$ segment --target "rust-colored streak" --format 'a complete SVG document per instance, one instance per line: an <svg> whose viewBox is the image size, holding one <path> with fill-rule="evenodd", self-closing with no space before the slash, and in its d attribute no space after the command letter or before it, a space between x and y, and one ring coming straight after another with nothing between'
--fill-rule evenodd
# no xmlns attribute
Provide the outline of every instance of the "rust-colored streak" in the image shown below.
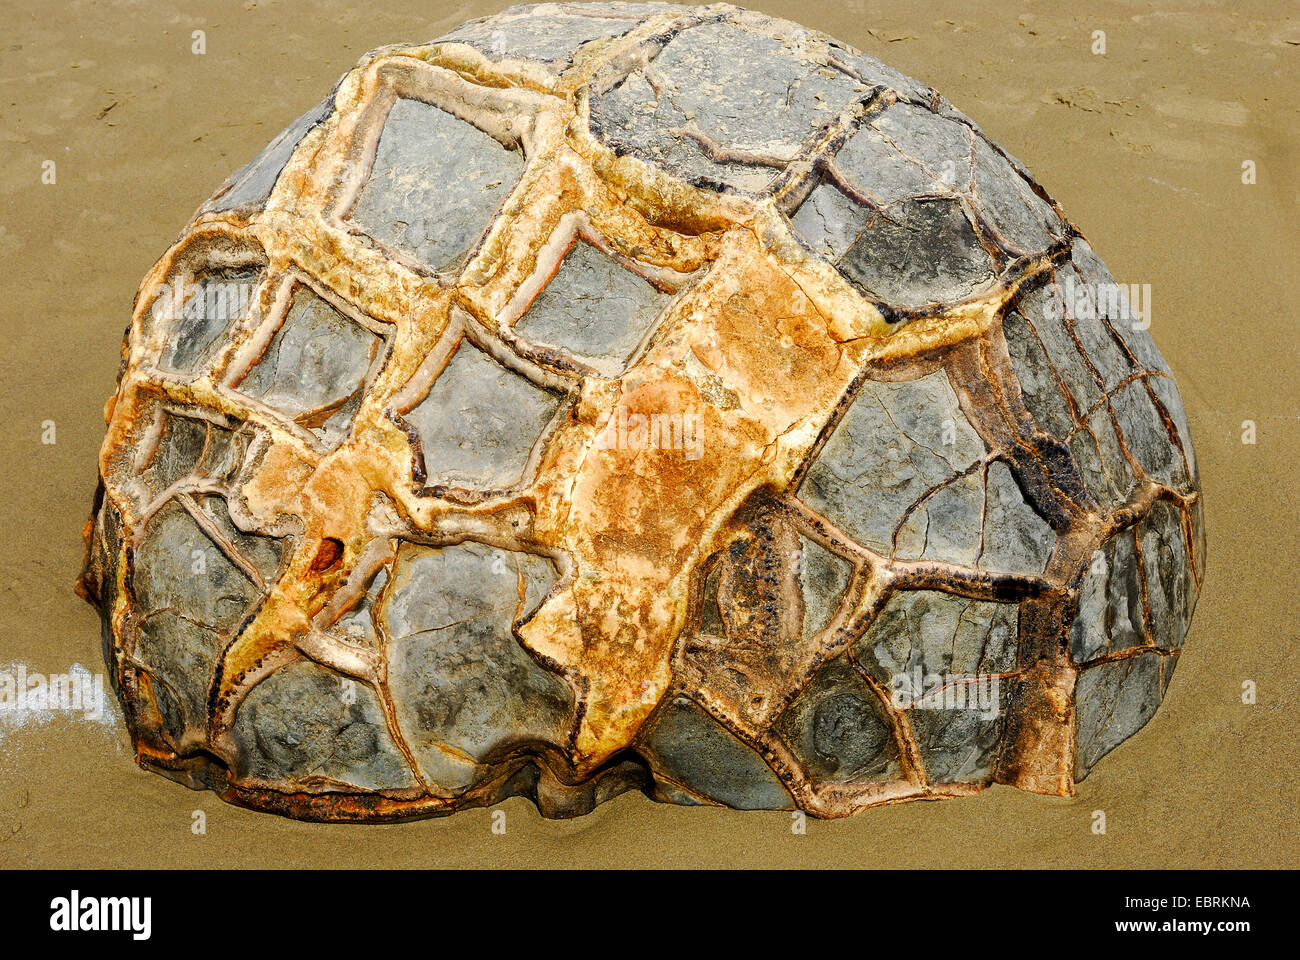
<svg viewBox="0 0 1300 960"><path fill-rule="evenodd" d="M315 573L323 572L333 567L342 559L343 551L343 543L336 538L328 537L322 540L315 556L310 565L310 570Z"/></svg>

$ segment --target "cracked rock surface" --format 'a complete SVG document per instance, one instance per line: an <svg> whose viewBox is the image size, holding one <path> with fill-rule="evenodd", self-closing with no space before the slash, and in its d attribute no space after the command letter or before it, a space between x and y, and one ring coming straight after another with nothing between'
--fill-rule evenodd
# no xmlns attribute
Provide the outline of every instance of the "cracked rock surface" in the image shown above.
<svg viewBox="0 0 1300 960"><path fill-rule="evenodd" d="M1173 375L1104 264L1025 169L933 90L826 36L733 6L550 3L509 9L430 42L375 50L204 205L142 284L107 425L81 591L104 615L103 649L143 766L241 805L306 819L379 821L436 815L524 794L548 817L573 816L632 788L661 801L844 816L877 803L968 795L996 783L1062 796L1157 710L1182 650L1205 565L1196 459Z"/></svg>

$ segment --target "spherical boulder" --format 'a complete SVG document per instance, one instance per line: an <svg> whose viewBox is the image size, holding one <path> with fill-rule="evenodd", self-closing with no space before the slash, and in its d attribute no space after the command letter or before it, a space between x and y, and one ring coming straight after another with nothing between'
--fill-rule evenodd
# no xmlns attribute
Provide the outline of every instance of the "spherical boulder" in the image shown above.
<svg viewBox="0 0 1300 960"><path fill-rule="evenodd" d="M1025 169L934 90L822 34L735 7L565 3L513 8L424 44L378 49L208 200L141 285L113 397L81 591L103 611L103 648L142 765L240 804L313 820L380 820L431 815L526 794L548 816L573 816L628 788L664 801L841 816L880 802L971 794L995 782L1065 796L1101 757L1148 721L1166 692L1200 587L1204 555L1196 463L1177 387L1146 329L1150 317Z"/></svg>

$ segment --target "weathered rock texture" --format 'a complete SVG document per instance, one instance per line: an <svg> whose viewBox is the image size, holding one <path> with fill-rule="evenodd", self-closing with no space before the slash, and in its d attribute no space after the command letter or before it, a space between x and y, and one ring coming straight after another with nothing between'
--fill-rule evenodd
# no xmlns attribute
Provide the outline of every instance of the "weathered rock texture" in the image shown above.
<svg viewBox="0 0 1300 960"><path fill-rule="evenodd" d="M548 816L570 816L631 787L661 800L844 815L875 803L970 794L993 782L1060 796L1152 715L1167 688L1199 589L1203 554L1195 462L1177 389L1152 341L1107 297L1059 297L1113 282L1104 265L1025 170L934 91L829 38L730 6L560 5L513 9L427 44L375 51L207 203L142 284L112 401L82 591L104 611L104 648L143 765L245 805L304 818L377 820L437 814L524 793ZM929 675L951 690L991 683L984 708L919 698Z"/></svg>

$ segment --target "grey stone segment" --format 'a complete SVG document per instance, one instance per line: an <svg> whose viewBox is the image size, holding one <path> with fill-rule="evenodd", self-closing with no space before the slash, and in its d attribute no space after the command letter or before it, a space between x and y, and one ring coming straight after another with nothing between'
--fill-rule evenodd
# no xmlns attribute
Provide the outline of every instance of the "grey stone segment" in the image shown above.
<svg viewBox="0 0 1300 960"><path fill-rule="evenodd" d="M1119 533L1095 553L1080 588L1077 614L1069 630L1071 658L1077 663L1083 663L1140 646L1147 642L1146 619L1142 603L1142 569L1138 562L1132 528Z"/></svg>
<svg viewBox="0 0 1300 960"><path fill-rule="evenodd" d="M927 189L963 192L969 190L971 175L972 135L970 129L961 124L938 117L926 108L900 102L891 106L870 124L899 151L915 163L924 167L933 181ZM851 148L854 143L851 139L846 146ZM843 151L835 157L838 163Z"/></svg>
<svg viewBox="0 0 1300 960"><path fill-rule="evenodd" d="M891 781L901 777L898 752L883 706L875 693L855 671L847 659L841 657L820 670L807 684L774 725L776 732L800 761L809 776L818 783L858 783Z"/></svg>
<svg viewBox="0 0 1300 960"><path fill-rule="evenodd" d="M773 178L776 170L714 161L696 142L675 133L690 122L721 148L777 158L793 157L802 144L849 105L870 95L872 87L799 55L794 44L754 33L726 22L707 22L681 31L651 62L651 70L661 85L659 97L639 72L593 100L593 120L599 135L615 145L622 146L690 181L710 181L741 190L759 191Z"/></svg>
<svg viewBox="0 0 1300 960"><path fill-rule="evenodd" d="M608 376L617 376L671 297L590 244L579 241L562 262L555 275L515 326L516 331L530 342L566 351Z"/></svg>
<svg viewBox="0 0 1300 960"><path fill-rule="evenodd" d="M180 743L188 731L185 709L179 696L159 674L148 674L151 695L161 718L161 725L166 736L174 744Z"/></svg>
<svg viewBox="0 0 1300 960"><path fill-rule="evenodd" d="M224 555L182 506L174 501L164 506L151 520L143 541L135 556L133 583L136 599L143 614L169 610L197 623L224 633L238 626L251 606L260 597L257 589L241 570Z"/></svg>
<svg viewBox="0 0 1300 960"><path fill-rule="evenodd" d="M1065 237L1066 227L1051 206L1034 192L1026 179L982 138L976 138L974 157L975 201L1001 235L1022 253L1038 254L1047 250L1053 242Z"/></svg>
<svg viewBox="0 0 1300 960"><path fill-rule="evenodd" d="M322 414L328 414L361 389L368 373L382 356L383 339L350 319L306 286L296 288L285 318L261 358L238 386L238 390L293 418L306 421L324 441L335 441L341 437L340 424L331 420L322 422Z"/></svg>
<svg viewBox="0 0 1300 960"><path fill-rule="evenodd" d="M1132 490L1136 479L1120 445L1116 429L1115 419L1109 406L1103 403L1086 418L1084 425L1070 440L1068 444L1086 487L1103 508L1110 509L1125 501Z"/></svg>
<svg viewBox="0 0 1300 960"><path fill-rule="evenodd" d="M538 10L524 6L511 8L488 20L467 23L441 38L439 42L459 42L471 45L490 59L517 58L553 63L568 63L579 46L594 40L618 37L635 28L641 19L629 15L641 14L641 18L664 11L665 7L654 5L628 5L623 9L610 4L583 4L592 15L584 15L547 4Z"/></svg>
<svg viewBox="0 0 1300 960"><path fill-rule="evenodd" d="M1076 736L1075 779L1082 780L1099 759L1142 727L1155 712L1161 700L1163 687L1161 655L1153 652L1139 654L1130 658L1098 664L1079 673L1075 690Z"/></svg>
<svg viewBox="0 0 1300 960"><path fill-rule="evenodd" d="M1190 472L1188 479L1195 483L1199 476L1195 454L1187 418L1179 390L1171 376L1149 376L1147 381L1175 425L1183 455L1187 462L1187 469L1177 471L1175 476L1184 477Z"/></svg>
<svg viewBox="0 0 1300 960"><path fill-rule="evenodd" d="M216 212L245 207L261 208L265 205L281 173L304 136L313 128L330 116L334 106L334 92L330 93L321 103L309 110L286 128L248 164L230 178L229 185L210 202L206 209Z"/></svg>
<svg viewBox="0 0 1300 960"><path fill-rule="evenodd" d="M901 705L913 705L906 712L926 774L932 782L988 782L992 777L998 741L1001 734L1007 690L998 674L1015 670L1018 644L1018 606L970 600L935 591L904 591L893 596L854 648L857 659Z"/></svg>
<svg viewBox="0 0 1300 960"><path fill-rule="evenodd" d="M494 213L520 179L524 165L523 158L474 126L437 107L405 97L395 102L384 125L371 172L350 218L369 235L437 272L457 272L490 224Z"/></svg>
<svg viewBox="0 0 1300 960"><path fill-rule="evenodd" d="M655 780L654 790L656 798L670 804L684 806L708 806L713 805L709 801L688 792L669 781L660 778Z"/></svg>
<svg viewBox="0 0 1300 960"><path fill-rule="evenodd" d="M1108 587L1110 608L1108 622L1111 652L1120 652L1146 643L1146 620L1141 597L1142 568L1138 561L1133 530L1125 530L1112 539L1113 548L1111 571Z"/></svg>
<svg viewBox="0 0 1300 960"><path fill-rule="evenodd" d="M969 297L991 282L994 276L991 259L978 240L960 201L947 199L905 200L878 213L860 207L846 206L841 198L818 195L834 188L823 183L793 217L795 228L812 234L814 248L821 247L844 276L877 300L898 307L913 307L935 302L952 302ZM849 247L836 257L835 241L852 238ZM844 215L843 222L827 224L822 221Z"/></svg>
<svg viewBox="0 0 1300 960"><path fill-rule="evenodd" d="M905 156L875 128L866 125L851 136L835 155L834 162L840 174L859 193L867 197L880 206L887 206L912 195L932 193L944 189L944 185L931 176L917 159ZM968 167L965 176L970 176Z"/></svg>
<svg viewBox="0 0 1300 960"><path fill-rule="evenodd" d="M1109 597L1108 588L1114 556L1114 546L1109 545L1093 553L1089 568L1080 586L1077 601L1077 613L1069 629L1071 659L1077 663L1087 662L1109 653L1109 636L1108 629Z"/></svg>
<svg viewBox="0 0 1300 960"><path fill-rule="evenodd" d="M254 687L238 711L233 734L241 752L241 776L308 781L315 777L366 790L398 789L415 785L414 777L389 732L380 701L370 685L343 676L310 661L301 661L285 666Z"/></svg>
<svg viewBox="0 0 1300 960"><path fill-rule="evenodd" d="M992 278L993 265L959 199L941 199L943 195L964 195L1012 245L1012 253L1041 252L1065 236L1065 226L1048 203L1035 194L1026 177L966 125L909 102L898 102L846 140L835 157L836 167L853 188L885 210L877 211L859 208L828 184L818 186L793 217L794 226L814 248L840 266L842 272L878 298L901 307L968 296ZM907 199L929 193L931 199Z"/></svg>
<svg viewBox="0 0 1300 960"><path fill-rule="evenodd" d="M755 751L743 744L689 699L678 697L663 707L637 748L658 778L667 778L699 796L739 809L785 809L793 806L792 799L775 774Z"/></svg>
<svg viewBox="0 0 1300 960"><path fill-rule="evenodd" d="M448 789L462 789L472 784L479 764L528 745L564 743L573 720L574 696L567 682L535 662L512 635L512 623L536 610L556 575L553 565L544 558L469 542L441 549L407 544L400 549L390 590L381 611L388 638L389 683L400 727L425 776Z"/></svg>
<svg viewBox="0 0 1300 960"><path fill-rule="evenodd" d="M464 339L422 402L404 416L420 435L428 485L456 486L479 490L508 488L520 482L532 448L560 407L560 398L500 365Z"/></svg>
<svg viewBox="0 0 1300 960"><path fill-rule="evenodd" d="M161 412L164 422L161 436L150 463L142 470L140 475L152 493L156 496L192 474L199 463L208 434L207 423L198 419Z"/></svg>
<svg viewBox="0 0 1300 960"><path fill-rule="evenodd" d="M205 720L208 691L227 639L220 634L168 610L161 610L146 618L140 628L137 656L148 672L169 735L177 742L187 733L202 738L207 733Z"/></svg>
<svg viewBox="0 0 1300 960"><path fill-rule="evenodd" d="M593 123L602 123L606 139L617 149L634 149L641 158L654 162L683 179L756 193L761 192L776 175L776 170L767 166L713 159L697 141L685 136L666 136L664 130L680 130L687 122L687 116L667 97L657 97L650 82L635 72L605 94L594 99L592 107Z"/></svg>
<svg viewBox="0 0 1300 960"><path fill-rule="evenodd" d="M1137 535L1141 543L1143 571L1146 581L1152 639L1157 646L1168 650L1181 648L1195 606L1197 590L1186 548L1179 510L1167 502L1158 502L1140 524Z"/></svg>
<svg viewBox="0 0 1300 960"><path fill-rule="evenodd" d="M1076 409L1081 416L1085 414L1102 398L1102 392L1065 319L1065 304L1062 285L1054 283L1035 287L1020 298L1017 308L1020 315L1045 352L1048 360L1059 381L1069 389Z"/></svg>
<svg viewBox="0 0 1300 960"><path fill-rule="evenodd" d="M1144 576L1153 612L1161 611L1161 620L1151 625L1156 644L1171 649L1180 646L1190 614L1184 584L1173 582L1172 551L1182 549L1181 538L1176 546L1163 542L1165 537L1182 537L1175 510L1172 530L1168 526L1169 519L1159 503L1153 514L1159 527L1144 520L1137 535L1143 536L1143 559L1139 564L1132 528L1122 531L1095 553L1080 589L1078 613L1070 628L1071 658L1077 663L1088 662L1110 654L1120 653L1148 643L1148 625L1142 597ZM1149 547L1153 556L1145 556Z"/></svg>
<svg viewBox="0 0 1300 960"><path fill-rule="evenodd" d="M1114 391L1123 381L1137 372L1121 351L1111 336L1108 324L1104 319L1088 316L1071 319L1069 325L1107 393ZM1086 314L1091 308L1081 311Z"/></svg>
<svg viewBox="0 0 1300 960"><path fill-rule="evenodd" d="M1075 423L1063 385L1053 373L1044 350L1033 329L1017 310L1010 310L1003 320L1003 330L1015 374L1026 406L1041 430L1061 440L1069 439L1075 427Z"/></svg>
<svg viewBox="0 0 1300 960"><path fill-rule="evenodd" d="M873 213L857 205L839 190L828 184L821 184L813 190L808 198L793 215L792 222L797 231L815 252L834 264L841 259L871 222Z"/></svg>
<svg viewBox="0 0 1300 960"><path fill-rule="evenodd" d="M907 717L923 769L931 783L990 783L994 775L1008 694L1006 685L997 678L985 677L978 681L978 690L969 685L961 692L967 699L967 707L926 707L907 710Z"/></svg>
<svg viewBox="0 0 1300 960"><path fill-rule="evenodd" d="M1043 573L1056 537L1045 521L1026 502L1010 470L1001 461L989 465L986 485L980 470L953 479L924 501L910 516L896 539L896 555L903 559L922 559L965 565L996 572L1035 575Z"/></svg>
<svg viewBox="0 0 1300 960"><path fill-rule="evenodd" d="M982 551L978 565L982 569L1011 573L1036 575L1043 573L1055 543L1054 532L1026 501L1010 469L1000 461L989 465L987 491L982 538Z"/></svg>
<svg viewBox="0 0 1300 960"><path fill-rule="evenodd" d="M888 602L853 649L860 664L903 703L920 698L930 686L929 677L949 678L1008 672L1015 669L1018 644L1018 605L966 599L937 591L921 590L897 592Z"/></svg>
<svg viewBox="0 0 1300 960"><path fill-rule="evenodd" d="M222 270L200 271L193 282L198 291L186 290L186 301L179 317L170 318L166 344L159 359L160 366L166 371L182 374L201 374L216 355L228 332L244 317L253 289L261 280L263 275L260 269Z"/></svg>
<svg viewBox="0 0 1300 960"><path fill-rule="evenodd" d="M1139 380L1128 384L1115 393L1111 402L1125 435L1127 446L1147 475L1158 482L1177 488L1187 487L1187 476L1180 456L1170 437L1168 430L1143 381Z"/></svg>
<svg viewBox="0 0 1300 960"><path fill-rule="evenodd" d="M953 478L942 486L913 511L897 534L895 554L900 558L943 561L975 567L980 559L981 520L986 494L980 470L969 474Z"/></svg>
<svg viewBox="0 0 1300 960"><path fill-rule="evenodd" d="M800 498L865 547L889 555L895 530L907 509L927 491L965 471L986 454L986 447L964 416L946 374L939 371L910 382L865 381L847 412L811 465L799 489ZM949 435L945 438L945 422L949 423Z"/></svg>
<svg viewBox="0 0 1300 960"><path fill-rule="evenodd" d="M816 542L800 536L800 583L804 606L803 636L811 636L827 625L837 612L841 600L851 581L852 575L852 565L849 561L830 552Z"/></svg>

